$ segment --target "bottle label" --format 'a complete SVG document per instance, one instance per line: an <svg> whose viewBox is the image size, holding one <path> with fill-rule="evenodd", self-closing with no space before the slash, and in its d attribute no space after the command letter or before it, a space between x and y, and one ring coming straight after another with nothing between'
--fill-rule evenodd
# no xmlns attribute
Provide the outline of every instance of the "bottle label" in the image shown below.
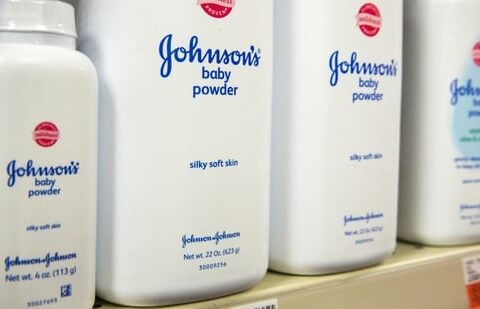
<svg viewBox="0 0 480 309"><path fill-rule="evenodd" d="M480 42L477 42L472 49L472 58L467 66L463 77L457 77L452 80L449 87L451 95L450 105L453 110L453 128L455 144L462 154L463 159L470 159L468 160L455 160L464 163L479 163L480 158L480 69L479 64L480 46ZM469 168L480 169L480 164L475 164ZM477 156L479 160L469 160L477 158Z"/></svg>
<svg viewBox="0 0 480 309"><path fill-rule="evenodd" d="M399 66L398 61L391 59L389 61L381 62L367 62L360 60L357 52L352 52L347 59L341 57L340 51L336 50L331 55L329 59L329 67L331 72L330 79L330 85L333 87L337 87L343 76L358 76L357 90L352 91L351 97L352 103L369 103L380 102L384 100L384 93L381 84L382 78L389 77L397 77L398 68Z"/></svg>
<svg viewBox="0 0 480 309"><path fill-rule="evenodd" d="M348 52L336 50L331 53L329 60L329 68L331 73L329 82L331 87L337 87L343 76L358 76L358 81L355 86L356 89L351 92L351 97L352 103L379 103L385 99L385 94L382 89L382 79L388 77L397 77L399 69L399 61L393 58L382 59L379 61L371 61L367 60L357 51ZM375 37L379 32L382 26L382 17L379 9L374 3L365 3L359 10L356 16L356 25L366 37L371 38Z"/></svg>
<svg viewBox="0 0 480 309"><path fill-rule="evenodd" d="M9 189L14 189L19 181L30 179L31 184L23 194L30 199L52 196L58 196L62 194L61 182L61 178L76 176L80 171L80 162L72 160L66 163L55 165L43 165L37 164L32 158L23 163L14 159L9 162L4 170L7 175L7 180L6 184ZM57 126L51 122L45 121L36 125L33 134L33 140L40 148L49 148L54 146L59 139L60 133Z"/></svg>
<svg viewBox="0 0 480 309"><path fill-rule="evenodd" d="M193 234L184 234L181 238L181 242L180 243L183 250L183 260L184 262L194 266L197 271L212 271L221 268L229 268L232 259L240 256L241 252L241 248L238 244L240 243L241 233L237 232L216 231L215 233L203 235Z"/></svg>
<svg viewBox="0 0 480 309"><path fill-rule="evenodd" d="M66 164L43 166L36 165L33 160L29 160L23 165L17 163L17 160L11 160L6 167L7 179L7 186L10 188L16 187L18 181L25 179L31 179L31 185L26 194L29 199L48 196L60 195L62 192L60 178L67 176L74 176L78 174L80 170L80 162L72 161Z"/></svg>
<svg viewBox="0 0 480 309"><path fill-rule="evenodd" d="M68 282L77 276L77 267L75 263L77 256L76 252L62 253L57 252L51 253L49 252L41 256L7 256L4 260L4 272L5 270L4 280L5 284L9 284L32 283L39 281L55 280L59 280L63 282ZM73 297L73 285L70 283L65 283L59 286L58 293L49 297L37 298L32 298L26 301L25 306L26 308L51 305L59 303L62 298Z"/></svg>
<svg viewBox="0 0 480 309"><path fill-rule="evenodd" d="M396 197L390 189L370 178L369 173L375 171L376 177L382 177L386 184L395 185L397 176L383 174L386 167L396 163L398 156L394 151L395 147L392 143L398 136L392 133L399 131L401 61L399 49L390 49L391 53L377 53L375 44L384 44L388 41L392 43L392 38L380 35L384 23L390 23L393 27L393 20L384 20L379 6L372 3L365 3L355 12L356 7L352 7L349 19L352 34L359 44L354 45L335 41L335 48L328 53L327 66L329 70L327 87L331 90L331 99L324 104L334 104L337 112L343 114L336 121L345 121L345 127L356 128L354 133L346 129L351 135L341 136L348 142L340 142L335 146L343 151L342 159L346 161L345 171L354 175L356 182L364 181L364 186L374 185L378 188L385 188L385 205L376 204L368 209L362 210L345 207L346 211L339 212L337 224L343 226L343 236L351 243L357 246L371 244L386 236L393 213L389 205L394 205ZM377 120L380 128L393 135L376 136L373 132L371 125L366 122L368 118ZM363 197L363 193L355 193L368 201L371 198Z"/></svg>
<svg viewBox="0 0 480 309"><path fill-rule="evenodd" d="M174 73L176 66L188 64L197 64L200 68L196 77L197 82L190 86L190 90L184 89L190 92L193 99L209 96L224 96L229 97L239 95L242 90L240 86L236 84L234 67L256 68L261 65L261 50L253 45L253 44L242 50L230 49L205 48L201 46L200 38L195 35L190 38L187 44L183 45L178 45L173 34L168 34L160 40L158 52L161 59L160 72L160 76L165 79L171 78Z"/></svg>
<svg viewBox="0 0 480 309"><path fill-rule="evenodd" d="M374 242L376 235L382 233L384 230L384 219L385 215L382 213L377 213L372 211L365 214L355 215L350 214L344 216L343 220L344 232L344 236L350 238L354 241L355 245L360 245Z"/></svg>
<svg viewBox="0 0 480 309"><path fill-rule="evenodd" d="M451 82L449 86L451 97L449 104L452 111L452 125L453 137L458 153L453 159L452 163L457 171L462 172L461 181L463 186L471 187L480 185L480 176L477 174L480 169L480 62L480 42L476 42L472 48L471 57L468 61L467 67L463 76L454 78ZM469 225L480 225L480 206L479 201L468 201L464 200L458 204L458 212L461 220Z"/></svg>

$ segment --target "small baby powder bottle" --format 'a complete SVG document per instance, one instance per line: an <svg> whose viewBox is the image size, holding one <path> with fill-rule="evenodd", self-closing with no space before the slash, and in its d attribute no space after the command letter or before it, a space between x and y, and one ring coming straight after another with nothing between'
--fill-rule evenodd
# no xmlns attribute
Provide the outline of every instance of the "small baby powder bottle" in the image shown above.
<svg viewBox="0 0 480 309"><path fill-rule="evenodd" d="M75 50L76 33L73 6L59 1L29 0L1 0L0 5L0 139L2 143L0 150L0 206L2 210L0 217L0 279L0 308L92 308L95 297L95 258L97 159L97 81L95 69L87 58Z"/></svg>
<svg viewBox="0 0 480 309"><path fill-rule="evenodd" d="M296 274L322 274L344 271L367 266L379 262L391 254L395 247L396 231L400 119L402 28L402 0L381 0L370 2L355 0L326 1L300 0L281 0L275 2L275 39L272 171L270 267L277 271Z"/></svg>
<svg viewBox="0 0 480 309"><path fill-rule="evenodd" d="M400 195L399 212L399 237L405 240L434 245L454 245L480 242L480 20L478 16L480 9L480 0L405 0L405 66L403 99Z"/></svg>

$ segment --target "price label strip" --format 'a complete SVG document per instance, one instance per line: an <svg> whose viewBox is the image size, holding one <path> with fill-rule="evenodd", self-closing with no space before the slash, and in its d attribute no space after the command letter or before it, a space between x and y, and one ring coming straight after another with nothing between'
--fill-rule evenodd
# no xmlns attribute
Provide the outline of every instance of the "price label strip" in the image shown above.
<svg viewBox="0 0 480 309"><path fill-rule="evenodd" d="M248 304L239 306L232 307L231 309L278 309L278 300L276 299L270 299L268 300L262 301Z"/></svg>
<svg viewBox="0 0 480 309"><path fill-rule="evenodd" d="M463 259L464 279L468 297L471 309L480 309L480 255L469 257Z"/></svg>

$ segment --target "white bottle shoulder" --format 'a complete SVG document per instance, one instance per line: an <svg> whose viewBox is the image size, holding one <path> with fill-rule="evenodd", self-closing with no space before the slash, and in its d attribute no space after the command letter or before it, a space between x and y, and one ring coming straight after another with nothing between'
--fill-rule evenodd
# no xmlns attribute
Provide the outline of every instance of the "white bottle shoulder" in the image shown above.
<svg viewBox="0 0 480 309"><path fill-rule="evenodd" d="M0 74L10 74L15 70L23 70L27 65L32 71L32 73L38 69L43 69L48 68L53 71L75 71L79 74L85 74L97 80L97 75L95 67L88 57L78 51L60 47L40 45L30 44L4 43L0 45Z"/></svg>

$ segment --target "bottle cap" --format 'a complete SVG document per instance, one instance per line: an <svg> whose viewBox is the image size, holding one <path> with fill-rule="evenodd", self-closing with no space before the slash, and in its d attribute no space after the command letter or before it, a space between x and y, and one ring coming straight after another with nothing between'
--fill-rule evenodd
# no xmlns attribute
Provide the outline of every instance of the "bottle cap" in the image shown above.
<svg viewBox="0 0 480 309"><path fill-rule="evenodd" d="M76 38L75 18L73 6L63 2L55 0L0 0L0 32L38 32L58 34Z"/></svg>

